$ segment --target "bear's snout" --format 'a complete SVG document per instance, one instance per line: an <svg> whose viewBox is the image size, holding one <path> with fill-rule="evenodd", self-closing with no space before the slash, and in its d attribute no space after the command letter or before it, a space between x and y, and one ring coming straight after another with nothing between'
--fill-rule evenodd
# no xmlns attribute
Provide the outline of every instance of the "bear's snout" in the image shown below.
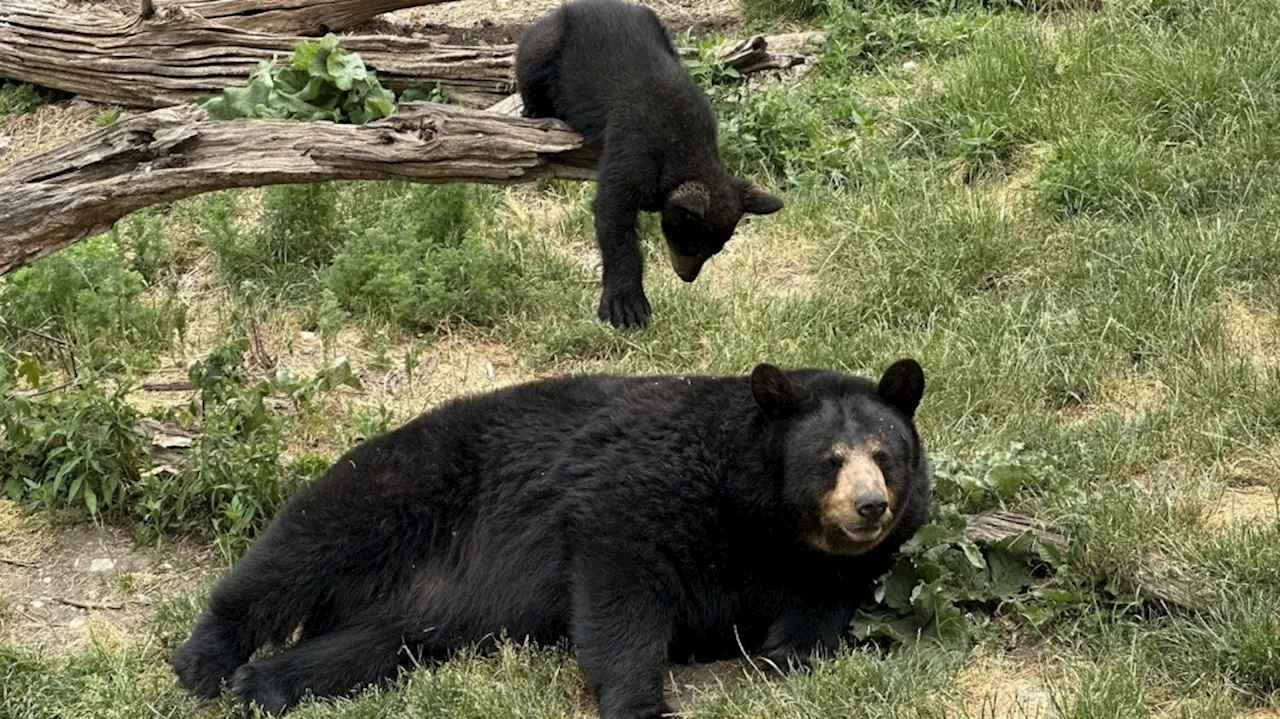
<svg viewBox="0 0 1280 719"><path fill-rule="evenodd" d="M888 508L888 501L884 494L880 493L864 493L857 496L855 500L855 507L858 514L865 519L869 521L873 521L877 520L884 515Z"/></svg>

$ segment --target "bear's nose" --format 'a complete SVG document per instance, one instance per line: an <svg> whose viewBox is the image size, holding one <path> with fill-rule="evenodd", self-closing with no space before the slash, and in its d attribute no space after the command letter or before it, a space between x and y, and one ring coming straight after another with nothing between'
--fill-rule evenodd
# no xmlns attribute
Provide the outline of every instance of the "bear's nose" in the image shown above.
<svg viewBox="0 0 1280 719"><path fill-rule="evenodd" d="M874 520L878 519L884 515L888 508L888 504L884 496L880 494L867 493L857 496L855 500L855 507L859 515L868 520Z"/></svg>

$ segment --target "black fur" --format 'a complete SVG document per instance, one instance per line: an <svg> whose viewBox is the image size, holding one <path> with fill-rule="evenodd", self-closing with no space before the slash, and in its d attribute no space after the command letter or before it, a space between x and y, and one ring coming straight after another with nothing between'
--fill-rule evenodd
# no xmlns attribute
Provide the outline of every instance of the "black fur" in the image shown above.
<svg viewBox="0 0 1280 719"><path fill-rule="evenodd" d="M527 117L558 117L586 137L600 152L597 193L594 206L596 234L603 261L603 286L598 316L616 326L642 326L652 314L642 284L643 263L636 229L638 211L660 211L673 269L685 282L693 282L706 260L720 251L732 235L743 213L768 214L782 208L781 200L727 172L717 153L717 122L710 104L681 63L659 18L648 8L615 0L582 0L561 6L529 28L518 43L515 74Z"/></svg>
<svg viewBox="0 0 1280 719"><path fill-rule="evenodd" d="M604 719L656 717L665 712L661 680L667 661L709 660L737 655L744 646L784 667L806 664L812 654L834 648L874 579L889 568L897 549L923 523L929 492L924 453L911 416L924 386L918 365L908 359L891 366L878 385L894 389L887 399L870 380L819 370L782 371L762 364L750 378L585 376L541 381L447 403L392 432L359 445L293 497L232 571L216 585L192 636L172 657L180 683L196 694L213 698L229 678L239 699L281 713L306 695L337 696L390 677L413 660L442 660L464 645L491 646L497 633L547 644L570 638ZM824 555L805 540L818 520L818 503L836 481L830 446L874 440L897 520L873 549L857 556ZM245 663L263 644L284 644L301 627L298 643L269 658Z"/></svg>

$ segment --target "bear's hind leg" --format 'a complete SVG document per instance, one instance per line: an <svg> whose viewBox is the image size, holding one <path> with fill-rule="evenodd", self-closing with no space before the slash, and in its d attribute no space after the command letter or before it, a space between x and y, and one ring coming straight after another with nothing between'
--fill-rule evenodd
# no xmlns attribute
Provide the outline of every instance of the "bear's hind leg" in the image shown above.
<svg viewBox="0 0 1280 719"><path fill-rule="evenodd" d="M246 705L256 703L266 712L277 715L296 705L305 695L321 698L344 696L382 681L395 678L400 669L422 659L443 659L467 642L455 632L445 633L428 622L382 616L370 618L302 642L279 654L241 666L235 673L233 689L236 698Z"/></svg>

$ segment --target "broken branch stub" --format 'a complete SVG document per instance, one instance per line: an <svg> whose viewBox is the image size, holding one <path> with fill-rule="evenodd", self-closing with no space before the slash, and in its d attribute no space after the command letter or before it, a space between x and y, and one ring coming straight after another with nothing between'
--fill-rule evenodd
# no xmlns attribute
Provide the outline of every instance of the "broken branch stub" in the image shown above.
<svg viewBox="0 0 1280 719"><path fill-rule="evenodd" d="M578 135L558 121L509 118L474 110L429 103L409 103L391 118L361 126L276 120L212 121L195 106L179 106L130 117L47 153L21 161L0 174L0 227L7 228L0 242L0 276L79 240L108 230L119 218L141 208L221 189L341 180L396 180L430 184L449 183L514 184L542 178L594 179L595 156Z"/></svg>

